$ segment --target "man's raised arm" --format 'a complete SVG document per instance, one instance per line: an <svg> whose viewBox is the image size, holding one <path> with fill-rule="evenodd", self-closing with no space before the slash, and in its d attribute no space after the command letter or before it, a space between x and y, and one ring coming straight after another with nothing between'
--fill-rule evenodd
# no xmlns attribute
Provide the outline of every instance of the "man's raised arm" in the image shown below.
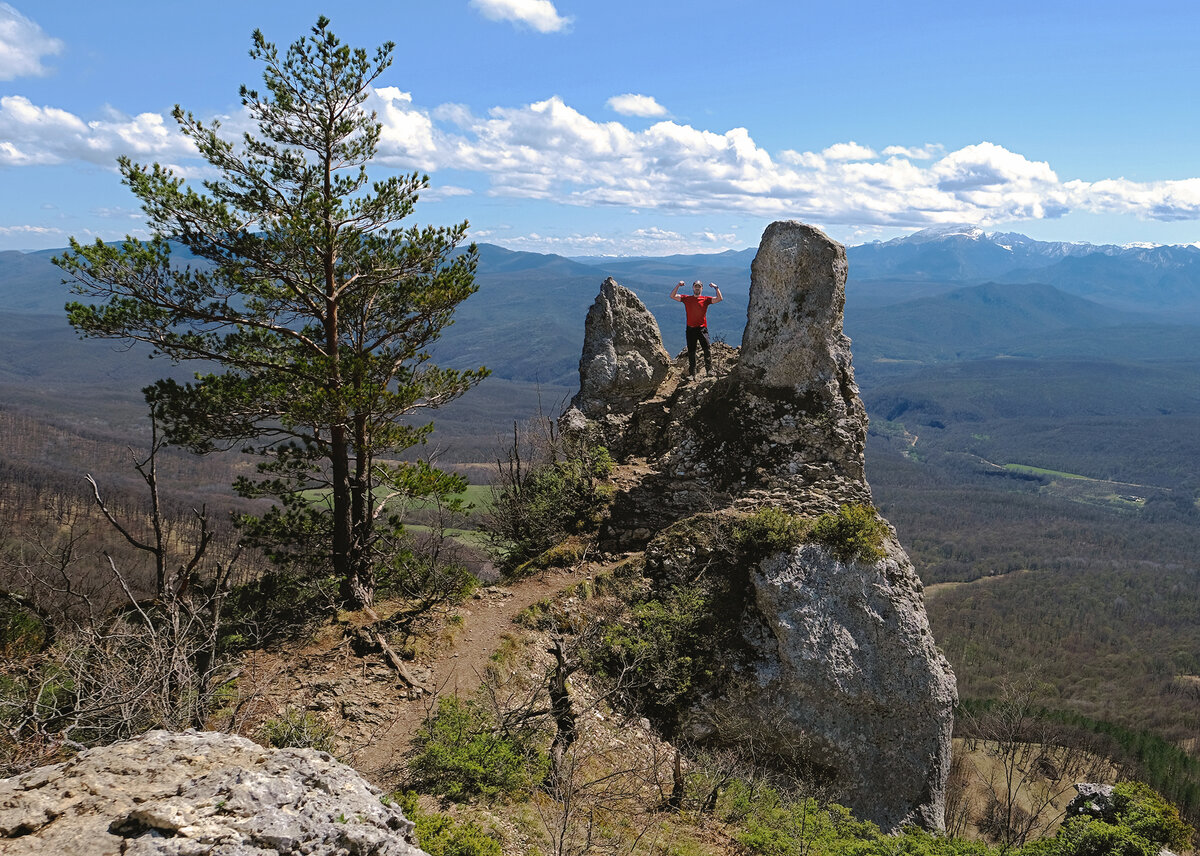
<svg viewBox="0 0 1200 856"><path fill-rule="evenodd" d="M715 290L716 296L712 302L713 304L723 302L723 296L719 287L714 283L710 282L710 286Z"/></svg>
<svg viewBox="0 0 1200 856"><path fill-rule="evenodd" d="M678 295L678 290L685 285L685 281L679 281L670 294L670 298L677 301L681 301L682 299L680 295Z"/></svg>

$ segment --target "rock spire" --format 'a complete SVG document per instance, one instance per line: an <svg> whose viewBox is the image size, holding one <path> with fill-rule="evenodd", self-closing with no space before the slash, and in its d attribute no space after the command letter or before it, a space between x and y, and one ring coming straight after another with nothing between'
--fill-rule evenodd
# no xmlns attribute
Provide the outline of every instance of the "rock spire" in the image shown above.
<svg viewBox="0 0 1200 856"><path fill-rule="evenodd" d="M611 399L583 368L601 354L605 371L623 345L604 343L605 330L638 329L637 342L662 342L641 304L609 297L620 287L608 280L588 317L580 396L563 420L564 431L588 432L605 443L627 467L627 476L614 502L604 539L611 549L645 550L648 577L669 569L676 579L703 572L710 557L682 536L691 520L738 520L768 505L810 519L847 507L873 505L863 469L867 419L854 378L843 319L847 265L844 248L811 226L788 220L768 226L753 264L746 326L740 350L713 345L718 376L687 382L682 354L663 375L634 388L623 383ZM766 556L751 567L728 569L740 587L735 679L711 688L681 727L695 741L737 744L745 727L770 730L780 769L807 770L828 783L855 814L893 830L908 822L941 830L956 688L950 665L934 645L925 610L921 582L892 529L878 517L884 533L879 558L847 559L814 542Z"/></svg>

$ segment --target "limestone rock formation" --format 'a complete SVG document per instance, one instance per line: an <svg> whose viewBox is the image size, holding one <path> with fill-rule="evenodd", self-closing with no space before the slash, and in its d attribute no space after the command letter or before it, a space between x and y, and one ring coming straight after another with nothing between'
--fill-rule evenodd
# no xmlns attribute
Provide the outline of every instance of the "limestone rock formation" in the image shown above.
<svg viewBox="0 0 1200 856"><path fill-rule="evenodd" d="M581 387L571 404L587 417L609 424L621 424L636 404L655 390L667 374L671 359L663 346L661 334L654 317L637 296L610 277L604 283L586 318L584 347L580 362Z"/></svg>
<svg viewBox="0 0 1200 856"><path fill-rule="evenodd" d="M770 505L810 519L850 504L873 504L863 469L867 419L854 379L848 340L842 330L847 263L844 249L812 226L781 221L767 228L753 265L746 327L740 351L714 345L716 376L688 382L681 357L658 386L631 403L626 393L617 406L627 416L615 427L600 425L596 415L612 413L595 399L600 389L589 383L589 407L563 421L564 431L600 434L625 466L625 480L613 503L603 540L611 549L648 549L646 568L650 577L668 567L676 580L705 573L711 558L691 546L669 555L680 521L743 514ZM887 527L880 561L840 561L816 543L766 557L757 567L734 569L741 584L737 679L712 688L687 726L696 740L739 742L737 718L772 731L767 742L777 748L780 768L816 770L856 814L891 830L911 821L934 830L942 828L955 688L951 667L932 642L920 581L891 528ZM592 341L584 352L606 353L604 344Z"/></svg>
<svg viewBox="0 0 1200 856"><path fill-rule="evenodd" d="M153 731L129 741L85 751L71 760L0 781L0 850L9 856L55 853L85 856L107 854L195 856L269 856L273 854L420 856L411 824L395 806L383 804L379 792L352 770L323 753L305 749L266 749L246 739L221 733Z"/></svg>
<svg viewBox="0 0 1200 856"><path fill-rule="evenodd" d="M943 828L944 786L948 773L955 687L948 665L934 644L915 571L900 545L891 539L885 542L886 557L877 563L840 562L824 547L812 544L767 559L750 575L760 624L749 628L746 637L758 656L755 682L744 696L766 710L779 733L801 735L806 762L828 771L843 801L887 830L912 822L930 830Z"/></svg>

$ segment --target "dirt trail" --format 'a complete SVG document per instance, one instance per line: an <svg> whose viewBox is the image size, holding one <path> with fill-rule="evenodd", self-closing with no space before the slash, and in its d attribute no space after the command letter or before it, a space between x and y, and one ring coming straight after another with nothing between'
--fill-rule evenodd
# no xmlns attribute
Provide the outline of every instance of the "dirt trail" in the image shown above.
<svg viewBox="0 0 1200 856"><path fill-rule="evenodd" d="M513 619L526 608L587 579L604 568L601 564L583 563L574 569L556 570L508 585L484 587L458 609L464 621L408 667L430 693L409 691L381 653L358 658L336 632L299 650L259 655L254 669L261 677L261 719L283 716L287 711L312 710L338 734L336 753L383 789L396 788L411 739L438 697L444 694L470 695L478 685L491 656L506 634L519 629Z"/></svg>

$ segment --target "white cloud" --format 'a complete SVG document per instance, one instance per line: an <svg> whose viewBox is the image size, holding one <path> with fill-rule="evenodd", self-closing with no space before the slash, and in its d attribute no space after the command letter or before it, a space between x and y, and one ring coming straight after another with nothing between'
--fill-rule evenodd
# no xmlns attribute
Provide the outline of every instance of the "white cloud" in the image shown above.
<svg viewBox="0 0 1200 856"><path fill-rule="evenodd" d="M607 105L613 111L623 115L642 117L656 117L665 116L668 111L651 96L629 93L608 98Z"/></svg>
<svg viewBox="0 0 1200 856"><path fill-rule="evenodd" d="M448 185L432 184L420 193L420 199L424 201L435 201L458 197L469 196L474 195L474 191L468 188L454 185Z"/></svg>
<svg viewBox="0 0 1200 856"><path fill-rule="evenodd" d="M565 31L573 19L560 15L551 0L471 0L470 5L477 9L489 20L507 21L528 26L541 33Z"/></svg>
<svg viewBox="0 0 1200 856"><path fill-rule="evenodd" d="M42 64L43 57L60 53L63 47L62 42L45 34L37 24L24 16L6 2L0 2L0 80L9 80L23 76L40 76L48 71Z"/></svg>
<svg viewBox="0 0 1200 856"><path fill-rule="evenodd" d="M407 116L402 127L418 124L426 130L407 151L397 147L383 153L391 163L425 163L429 169L448 168L482 174L490 180L489 195L588 206L618 206L630 210L692 212L730 211L766 217L790 216L860 228L909 227L968 222L982 225L1061 216L1073 210L1131 214L1150 219L1200 219L1200 179L1152 183L1062 181L1050 165L985 141L947 153L939 144L885 147L881 153L855 142L835 143L818 152L788 149L774 154L761 147L744 127L720 133L664 120L636 131L617 121L596 121L555 97L523 106L494 108L483 118L457 106L424 111L405 102L403 110L420 112L420 120Z"/></svg>
<svg viewBox="0 0 1200 856"><path fill-rule="evenodd" d="M192 144L167 123L162 114L144 113L132 117L109 110L104 118L86 121L66 111L52 107L38 107L23 96L0 96L0 166L23 166L55 164L73 160L81 160L112 167L118 155L125 154L140 158L170 155L185 157L195 153Z"/></svg>
<svg viewBox="0 0 1200 856"><path fill-rule="evenodd" d="M61 229L31 225L18 225L14 226L0 226L0 235L36 235L40 236L64 234Z"/></svg>
<svg viewBox="0 0 1200 856"><path fill-rule="evenodd" d="M852 141L848 142L835 144L822 151L821 155L828 160L845 161L870 160L875 159L878 155L870 148Z"/></svg>
<svg viewBox="0 0 1200 856"><path fill-rule="evenodd" d="M1150 220L1200 220L1200 177L1140 183L1119 178L1091 182L1061 179L1051 166L987 140L946 153L937 145L883 147L880 153L854 142L833 143L818 152L787 149L774 153L760 146L745 127L719 132L663 119L637 131L618 121L598 121L555 97L525 105L495 107L482 117L460 104L423 107L407 92L388 86L373 93L369 104L383 124L378 161L390 167L428 171L447 170L484 179L479 191L453 184L431 187L430 199L484 192L493 197L537 200L584 207L613 206L638 212L735 213L767 218L791 217L862 230L968 223L984 226L1022 220L1060 217L1072 211L1130 215ZM50 106L38 106L21 96L0 96L0 168L84 161L111 167L118 153L173 163L181 176L207 176L206 166L197 162L192 145L156 113L129 116L112 111L90 120ZM226 133L248 126L246 115L229 116ZM571 236L573 252L582 252L588 236ZM677 245L695 246L703 238L688 234ZM657 248L667 253L674 244L659 235ZM652 240L649 235L627 235L622 240Z"/></svg>
<svg viewBox="0 0 1200 856"><path fill-rule="evenodd" d="M741 249L735 235L717 235L703 232L688 234L652 226L615 234L577 233L550 235L534 232L523 234L499 234L492 232L473 233L472 238L495 240L510 249L553 253L569 256L659 256L694 252L717 253L729 249Z"/></svg>
<svg viewBox="0 0 1200 856"><path fill-rule="evenodd" d="M921 147L908 147L895 145L884 148L882 152L883 156L898 156L913 160L929 160L941 156L945 148L940 144L927 144Z"/></svg>

